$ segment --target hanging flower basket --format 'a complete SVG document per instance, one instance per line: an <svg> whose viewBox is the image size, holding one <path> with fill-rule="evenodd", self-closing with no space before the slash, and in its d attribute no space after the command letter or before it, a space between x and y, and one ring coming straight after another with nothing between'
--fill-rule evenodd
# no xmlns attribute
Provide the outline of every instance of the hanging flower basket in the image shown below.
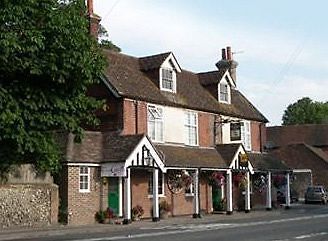
<svg viewBox="0 0 328 241"><path fill-rule="evenodd" d="M209 177L209 184L213 186L221 186L225 184L225 178L224 174L220 173L222 172L215 171L211 173Z"/></svg>
<svg viewBox="0 0 328 241"><path fill-rule="evenodd" d="M285 185L286 185L287 181L285 175L283 174L279 174L274 176L273 175L272 181L273 179L273 185L277 188L279 189L280 188Z"/></svg>
<svg viewBox="0 0 328 241"><path fill-rule="evenodd" d="M237 175L233 175L233 180L234 184L240 188L245 189L247 185L247 180L246 175L245 175L242 173L238 173Z"/></svg>
<svg viewBox="0 0 328 241"><path fill-rule="evenodd" d="M266 177L265 176L261 174L257 174L257 176L255 173L253 180L254 180L253 182L253 186L254 190L260 192L260 193L264 191L267 186L267 181L268 181Z"/></svg>
<svg viewBox="0 0 328 241"><path fill-rule="evenodd" d="M192 181L192 177L184 171L180 170L170 170L168 173L168 177L167 181L169 190L173 193L178 193L182 192L185 188L187 188L191 185Z"/></svg>

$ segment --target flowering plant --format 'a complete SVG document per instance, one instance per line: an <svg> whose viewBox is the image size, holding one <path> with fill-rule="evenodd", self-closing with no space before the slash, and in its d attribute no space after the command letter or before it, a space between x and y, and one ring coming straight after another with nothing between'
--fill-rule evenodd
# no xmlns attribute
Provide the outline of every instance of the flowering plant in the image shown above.
<svg viewBox="0 0 328 241"><path fill-rule="evenodd" d="M233 176L233 181L235 185L241 188L245 188L247 184L247 180L245 175L242 173L238 173L238 174Z"/></svg>
<svg viewBox="0 0 328 241"><path fill-rule="evenodd" d="M171 170L168 174L168 181L167 179L169 190L173 193L177 193L181 192L184 188L188 188L191 184L192 182L192 178L187 172L180 170Z"/></svg>
<svg viewBox="0 0 328 241"><path fill-rule="evenodd" d="M225 181L225 176L220 172L214 171L209 177L209 184L213 186L219 186L224 185Z"/></svg>
<svg viewBox="0 0 328 241"><path fill-rule="evenodd" d="M140 205L136 205L136 206L132 208L132 212L131 213L133 218L135 219L139 219L143 216L144 212L144 210Z"/></svg>

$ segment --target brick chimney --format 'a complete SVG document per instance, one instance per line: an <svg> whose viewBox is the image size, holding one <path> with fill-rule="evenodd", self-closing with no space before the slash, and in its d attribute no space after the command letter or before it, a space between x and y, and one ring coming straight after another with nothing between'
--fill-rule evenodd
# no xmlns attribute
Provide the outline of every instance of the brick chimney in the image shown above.
<svg viewBox="0 0 328 241"><path fill-rule="evenodd" d="M94 36L97 40L98 38L98 33L101 19L98 15L94 14L93 7L93 0L87 0L87 14L89 22L89 31L90 35Z"/></svg>
<svg viewBox="0 0 328 241"><path fill-rule="evenodd" d="M233 54L230 46L227 47L222 49L222 59L218 62L216 64L217 68L220 69L228 69L231 76L235 83L236 85L236 69L238 65L238 63L237 62L233 60Z"/></svg>

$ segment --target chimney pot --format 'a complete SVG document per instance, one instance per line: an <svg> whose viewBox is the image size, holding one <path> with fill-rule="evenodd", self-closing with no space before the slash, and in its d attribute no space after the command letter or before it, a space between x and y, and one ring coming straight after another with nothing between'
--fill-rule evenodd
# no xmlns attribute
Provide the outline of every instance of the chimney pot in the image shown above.
<svg viewBox="0 0 328 241"><path fill-rule="evenodd" d="M222 60L226 60L226 49L224 48L222 48Z"/></svg>
<svg viewBox="0 0 328 241"><path fill-rule="evenodd" d="M229 46L225 49L227 49L227 58L228 60L232 60L232 56L231 47Z"/></svg>
<svg viewBox="0 0 328 241"><path fill-rule="evenodd" d="M93 13L93 0L87 0L87 8L89 16L93 15L94 11Z"/></svg>

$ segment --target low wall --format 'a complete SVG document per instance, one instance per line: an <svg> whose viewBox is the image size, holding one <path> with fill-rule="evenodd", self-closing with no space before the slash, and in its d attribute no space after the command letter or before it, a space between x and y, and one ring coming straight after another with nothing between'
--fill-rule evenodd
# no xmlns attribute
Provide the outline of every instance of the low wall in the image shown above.
<svg viewBox="0 0 328 241"><path fill-rule="evenodd" d="M31 227L48 225L56 223L58 218L58 189L57 185L51 184L7 184L5 185L0 185L0 228L21 227Z"/></svg>

